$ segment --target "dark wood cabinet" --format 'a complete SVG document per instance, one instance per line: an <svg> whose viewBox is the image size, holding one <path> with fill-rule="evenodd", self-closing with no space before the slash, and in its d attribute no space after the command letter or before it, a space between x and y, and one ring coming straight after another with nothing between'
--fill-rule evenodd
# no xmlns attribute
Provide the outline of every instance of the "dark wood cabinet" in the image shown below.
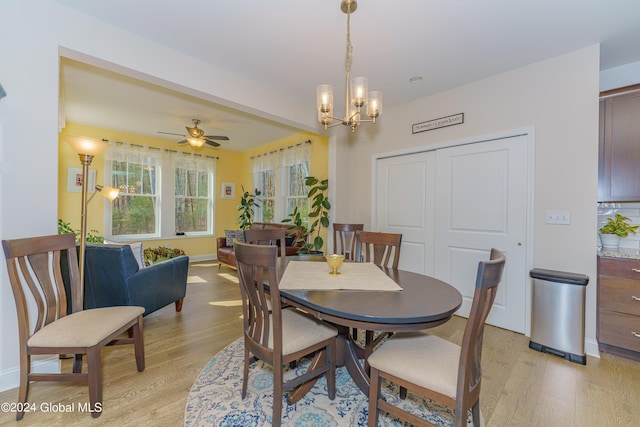
<svg viewBox="0 0 640 427"><path fill-rule="evenodd" d="M630 259L598 257L598 278L597 301L598 310L597 319L597 338L601 351L607 352L640 360L640 259Z"/></svg>
<svg viewBox="0 0 640 427"><path fill-rule="evenodd" d="M599 160L598 200L602 202L627 202L640 201L640 90L629 92L601 98L600 105L600 137Z"/></svg>

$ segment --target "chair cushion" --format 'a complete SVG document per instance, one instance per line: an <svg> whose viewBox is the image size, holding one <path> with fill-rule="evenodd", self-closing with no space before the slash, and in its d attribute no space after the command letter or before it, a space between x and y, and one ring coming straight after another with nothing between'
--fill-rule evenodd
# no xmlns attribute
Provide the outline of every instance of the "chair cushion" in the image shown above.
<svg viewBox="0 0 640 427"><path fill-rule="evenodd" d="M129 322L144 313L144 308L137 306L117 306L84 310L65 316L54 322L47 325L31 336L27 343L31 347L88 347L93 346L109 336L115 331L121 328Z"/></svg>
<svg viewBox="0 0 640 427"><path fill-rule="evenodd" d="M337 330L333 327L311 316L305 314L293 308L288 308L281 311L282 317L282 329L283 355L291 354L337 335ZM269 335L269 347L273 349L273 334Z"/></svg>
<svg viewBox="0 0 640 427"><path fill-rule="evenodd" d="M408 332L404 333L396 333L371 354L368 361L372 367L418 385L435 391L455 399L458 375L458 367L461 350L460 346L436 336L421 332Z"/></svg>
<svg viewBox="0 0 640 427"><path fill-rule="evenodd" d="M227 247L233 247L233 240L234 238L243 243L245 242L244 235L244 231L242 230L225 230L226 244Z"/></svg>

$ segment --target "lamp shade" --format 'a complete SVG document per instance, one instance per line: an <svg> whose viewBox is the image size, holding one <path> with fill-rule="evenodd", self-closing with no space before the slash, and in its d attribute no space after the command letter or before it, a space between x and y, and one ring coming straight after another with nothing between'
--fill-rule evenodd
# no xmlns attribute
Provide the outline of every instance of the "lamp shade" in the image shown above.
<svg viewBox="0 0 640 427"><path fill-rule="evenodd" d="M107 186L96 185L96 190L98 190L102 196L106 198L111 201L118 197L119 193L120 190L116 188Z"/></svg>
<svg viewBox="0 0 640 427"><path fill-rule="evenodd" d="M351 80L351 103L356 107L361 107L367 104L368 98L368 79L365 77L356 77Z"/></svg>
<svg viewBox="0 0 640 427"><path fill-rule="evenodd" d="M367 115L373 119L377 117L382 114L382 93L379 91L371 91L368 95L367 111Z"/></svg>
<svg viewBox="0 0 640 427"><path fill-rule="evenodd" d="M188 137L187 140L189 144L193 147L197 147L195 148L201 147L205 144L206 140L205 138L195 137Z"/></svg>
<svg viewBox="0 0 640 427"><path fill-rule="evenodd" d="M77 154L95 156L101 154L109 145L108 143L99 139L79 136L67 135L62 136Z"/></svg>

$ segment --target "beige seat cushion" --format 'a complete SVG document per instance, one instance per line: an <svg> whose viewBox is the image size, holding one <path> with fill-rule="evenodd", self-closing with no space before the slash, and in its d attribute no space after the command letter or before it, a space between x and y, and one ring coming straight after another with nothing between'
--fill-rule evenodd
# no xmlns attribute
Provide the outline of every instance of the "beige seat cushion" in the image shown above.
<svg viewBox="0 0 640 427"><path fill-rule="evenodd" d="M455 399L456 393L459 360L461 347L453 343L433 335L422 332L408 332L406 333L396 333L373 352L368 361L371 366L377 369L408 381L412 383L435 391Z"/></svg>
<svg viewBox="0 0 640 427"><path fill-rule="evenodd" d="M281 311L282 317L282 327L283 355L291 354L337 335L337 330L333 327L311 316L305 314L293 308L288 308ZM269 347L273 349L273 334L269 335Z"/></svg>
<svg viewBox="0 0 640 427"><path fill-rule="evenodd" d="M137 306L120 306L85 310L71 314L45 326L29 338L28 343L29 347L89 347L95 345L131 321L144 313L144 308Z"/></svg>

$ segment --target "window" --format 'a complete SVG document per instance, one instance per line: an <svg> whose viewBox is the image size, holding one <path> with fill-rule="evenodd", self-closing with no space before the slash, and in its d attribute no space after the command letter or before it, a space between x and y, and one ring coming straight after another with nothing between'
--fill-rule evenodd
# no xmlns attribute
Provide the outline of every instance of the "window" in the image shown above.
<svg viewBox="0 0 640 427"><path fill-rule="evenodd" d="M111 176L112 185L120 189L120 196L109 205L106 216L108 237L116 239L167 238L184 233L188 235L213 235L215 159L194 154L164 151L159 149L116 143L108 150L106 170Z"/></svg>
<svg viewBox="0 0 640 427"><path fill-rule="evenodd" d="M255 180L256 187L261 193L259 200L260 206L257 218L259 217L261 222L266 222L270 223L275 222L276 196L275 170L264 170L266 171L256 172Z"/></svg>
<svg viewBox="0 0 640 427"><path fill-rule="evenodd" d="M208 231L209 224L208 220L209 212L208 208L210 200L209 181L209 177L206 172L181 168L175 168L175 229L176 233L183 232L204 232Z"/></svg>
<svg viewBox="0 0 640 427"><path fill-rule="evenodd" d="M309 174L309 167L308 162L303 162L305 163L296 164L286 167L285 171L287 178L287 188L288 190L286 194L287 208L285 213L285 217L289 216L297 208L303 218L308 218L308 199L307 197L308 189L305 183L305 179Z"/></svg>
<svg viewBox="0 0 640 427"><path fill-rule="evenodd" d="M256 188L261 191L260 202L261 206L256 213L256 220L264 222L279 222L289 216L297 208L307 223L308 209L307 188L304 183L305 179L309 174L310 152L309 143L303 143L289 148L260 155L253 159L254 181Z"/></svg>
<svg viewBox="0 0 640 427"><path fill-rule="evenodd" d="M170 157L174 173L175 203L173 212L175 216L174 227L174 233L187 233L191 235L208 235L214 233L213 225L214 197L215 159L187 153L172 153Z"/></svg>

